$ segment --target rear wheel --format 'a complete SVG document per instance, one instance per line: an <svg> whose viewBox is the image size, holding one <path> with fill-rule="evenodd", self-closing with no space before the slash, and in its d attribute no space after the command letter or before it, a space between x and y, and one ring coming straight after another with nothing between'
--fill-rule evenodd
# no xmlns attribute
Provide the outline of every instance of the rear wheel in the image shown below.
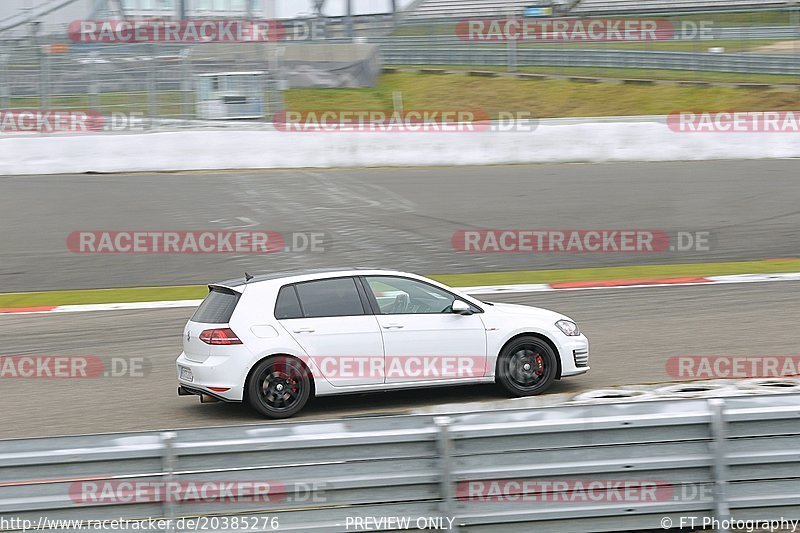
<svg viewBox="0 0 800 533"><path fill-rule="evenodd" d="M498 358L496 373L496 381L513 396L531 396L541 394L549 388L555 379L557 371L557 363L556 356L552 348L546 342L539 338L526 336L514 340L504 347Z"/></svg>
<svg viewBox="0 0 800 533"><path fill-rule="evenodd" d="M255 369L249 382L247 393L249 404L261 414L270 418L278 419L291 417L301 410L309 400L311 389L310 377L306 369L298 360L287 357L274 357L261 362Z"/></svg>

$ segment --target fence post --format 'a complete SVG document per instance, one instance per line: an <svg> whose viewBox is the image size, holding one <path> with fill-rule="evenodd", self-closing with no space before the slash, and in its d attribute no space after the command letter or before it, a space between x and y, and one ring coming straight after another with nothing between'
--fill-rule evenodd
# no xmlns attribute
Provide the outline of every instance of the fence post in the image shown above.
<svg viewBox="0 0 800 533"><path fill-rule="evenodd" d="M269 89L267 98L269 103L268 119L283 111L285 107L285 103L283 97L283 93L288 85L288 80L283 79L283 56L286 50L278 45L271 50L268 49L268 62L269 70L268 77Z"/></svg>
<svg viewBox="0 0 800 533"><path fill-rule="evenodd" d="M727 438L727 429L724 417L724 400L720 398L713 398L708 400L711 413L711 431L712 435L711 448L713 459L712 469L714 477L714 516L721 524L730 519L730 510L728 500L728 467L726 442ZM728 529L721 529L717 531L728 531Z"/></svg>
<svg viewBox="0 0 800 533"><path fill-rule="evenodd" d="M453 420L449 417L435 417L434 422L437 429L437 448L439 460L440 472L440 493L441 497L440 512L449 519L453 520L453 526L451 530L457 533L459 529L458 523L454 520L455 518L454 506L455 500L452 469L452 442L450 434L450 427Z"/></svg>
<svg viewBox="0 0 800 533"><path fill-rule="evenodd" d="M156 93L157 89L156 72L156 59L157 49L155 43L152 43L149 47L150 61L148 61L147 76L147 88L148 110L149 116L152 118L158 116L158 98Z"/></svg>
<svg viewBox="0 0 800 533"><path fill-rule="evenodd" d="M99 54L96 50L90 53L90 59L86 65L88 85L89 89L88 93L89 107L90 109L99 111L99 87L100 83L98 71L96 64L99 60Z"/></svg>
<svg viewBox="0 0 800 533"><path fill-rule="evenodd" d="M514 38L507 38L507 66L508 72L514 73L518 71L517 64L518 66L517 53L517 40ZM515 16L513 11L509 11L508 15L508 19L512 19Z"/></svg>
<svg viewBox="0 0 800 533"><path fill-rule="evenodd" d="M1 48L0 49L0 109L9 109L10 105L10 91L9 89L10 85L9 80L10 76L8 68L8 54L5 54L4 45L0 44Z"/></svg>
<svg viewBox="0 0 800 533"><path fill-rule="evenodd" d="M794 44L793 48L795 60L797 60L798 53L797 40L800 39L800 0L791 0L789 10L790 8L790 25L792 29Z"/></svg>
<svg viewBox="0 0 800 533"><path fill-rule="evenodd" d="M192 102L191 97L194 87L192 73L191 57L192 49L188 47L180 52L181 64L181 114L183 119L188 120L193 118L194 113L191 107Z"/></svg>
<svg viewBox="0 0 800 533"><path fill-rule="evenodd" d="M49 109L51 103L50 94L51 90L50 83L50 58L48 53L47 53L45 45L37 43L37 51L39 59L40 77L40 109L44 110Z"/></svg>
<svg viewBox="0 0 800 533"><path fill-rule="evenodd" d="M163 445L162 468L162 473L163 481L165 486L174 481L177 459L174 446L177 436L176 432L162 432L161 437ZM164 491L165 498L163 502L163 510L164 518L168 520L169 525L167 531L171 533L175 532L175 509L174 502L170 500L169 491Z"/></svg>

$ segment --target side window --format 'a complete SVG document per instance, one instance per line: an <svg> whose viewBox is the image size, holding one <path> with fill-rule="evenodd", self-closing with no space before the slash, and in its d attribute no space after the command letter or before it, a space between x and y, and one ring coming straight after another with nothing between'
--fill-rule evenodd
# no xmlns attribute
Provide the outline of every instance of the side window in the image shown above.
<svg viewBox="0 0 800 533"><path fill-rule="evenodd" d="M278 319L288 319L301 318L303 315L294 286L286 286L280 289L276 303L275 312L275 317Z"/></svg>
<svg viewBox="0 0 800 533"><path fill-rule="evenodd" d="M399 277L370 276L366 278L367 282L377 301L382 314L434 314L451 313L455 296L448 292L423 282ZM476 307L473 312L480 312Z"/></svg>
<svg viewBox="0 0 800 533"><path fill-rule="evenodd" d="M365 315L365 311L353 278L341 278L299 283L296 287L304 317L309 318L351 316Z"/></svg>

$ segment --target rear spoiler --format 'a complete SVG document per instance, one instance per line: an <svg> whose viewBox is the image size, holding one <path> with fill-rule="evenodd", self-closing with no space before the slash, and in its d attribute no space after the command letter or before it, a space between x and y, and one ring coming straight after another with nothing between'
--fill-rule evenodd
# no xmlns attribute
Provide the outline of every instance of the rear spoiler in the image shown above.
<svg viewBox="0 0 800 533"><path fill-rule="evenodd" d="M226 292L232 294L243 294L246 285L236 286L231 287L226 285L218 284L209 284L208 288L210 292L213 291Z"/></svg>

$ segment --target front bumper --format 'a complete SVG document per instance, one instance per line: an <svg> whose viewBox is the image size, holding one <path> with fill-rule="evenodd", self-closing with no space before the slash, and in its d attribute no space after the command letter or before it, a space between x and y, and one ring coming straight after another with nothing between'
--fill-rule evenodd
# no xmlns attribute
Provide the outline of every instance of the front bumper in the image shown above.
<svg viewBox="0 0 800 533"><path fill-rule="evenodd" d="M582 334L578 336L570 337L563 335L560 336L558 349L559 347L562 368L561 377L566 377L584 374L590 370L589 363L589 340Z"/></svg>

